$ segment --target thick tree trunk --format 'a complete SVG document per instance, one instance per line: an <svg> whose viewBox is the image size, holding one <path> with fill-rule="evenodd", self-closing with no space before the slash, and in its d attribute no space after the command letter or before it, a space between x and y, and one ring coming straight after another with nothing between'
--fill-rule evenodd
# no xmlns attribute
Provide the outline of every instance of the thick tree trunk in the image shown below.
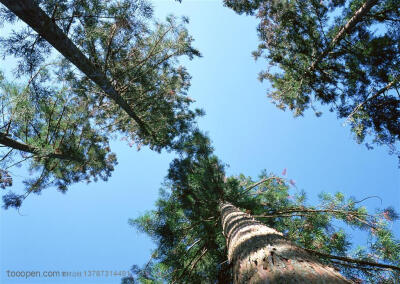
<svg viewBox="0 0 400 284"><path fill-rule="evenodd" d="M233 270L234 283L280 283L284 284L295 283L353 283L346 279L337 271L331 267L323 264L310 254L303 249L296 246L282 236L283 234L257 221L249 215L241 211L229 203L220 202L220 207L221 217L224 236L226 236L228 252L228 261L232 264Z"/></svg>
<svg viewBox="0 0 400 284"><path fill-rule="evenodd" d="M104 91L110 99L111 99L118 105L133 119L134 119L144 133L149 134L149 132L145 124L137 115L130 106L113 87L104 73L91 62L63 32L42 9L31 0L0 0L0 2L45 39L58 51Z"/></svg>

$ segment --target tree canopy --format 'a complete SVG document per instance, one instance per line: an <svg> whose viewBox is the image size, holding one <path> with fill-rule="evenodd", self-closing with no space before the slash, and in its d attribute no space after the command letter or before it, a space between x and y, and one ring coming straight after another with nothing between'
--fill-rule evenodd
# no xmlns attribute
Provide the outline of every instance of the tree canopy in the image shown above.
<svg viewBox="0 0 400 284"><path fill-rule="evenodd" d="M260 43L257 49L253 54L255 58L265 58L269 67L259 75L260 80L269 80L274 88L268 91L268 95L279 108L292 110L295 116L303 115L306 109L312 108L317 116L321 116L321 105L327 105L331 111L335 111L338 117L350 126L358 143L366 142L367 147L372 148L371 144L387 145L392 153L399 155L398 145L400 136L400 94L398 90L400 75L400 51L399 47L400 11L399 1L393 0L378 1L374 0L303 1L275 0L224 0L224 4L238 13L252 15L259 19L258 32Z"/></svg>
<svg viewBox="0 0 400 284"><path fill-rule="evenodd" d="M133 266L134 277L124 279L122 283L129 283L135 280L141 283L163 283L167 281L173 283L232 283L232 271L227 259L226 241L222 231L218 202L224 200L247 212L268 226L282 232L287 239L304 248L323 262L332 264L351 280L357 281L366 280L370 283L394 283L399 276L400 252L400 242L395 239L390 229L390 223L399 217L391 207L370 214L355 197L346 198L341 192L333 194L321 193L319 205L309 205L306 201L306 193L294 188L291 181L264 171L260 176L260 182L255 183L252 179L243 175L235 177L225 177L224 166L213 153L209 139L200 132L196 132L182 144L180 157L171 162L168 174L155 209L138 218L130 220L131 224L151 237L155 242L157 247L152 254L152 259L143 267ZM349 228L368 234L368 243L364 245L352 246ZM386 265L392 265L390 270ZM382 262L380 267L377 261Z"/></svg>
<svg viewBox="0 0 400 284"><path fill-rule="evenodd" d="M55 184L64 192L69 184L82 180L108 179L116 162L115 155L110 152L109 139L114 136L122 137L131 145L136 144L139 150L144 144L157 151L174 149L174 145L179 136L190 131L196 117L202 114L201 110L189 108L193 100L186 95L190 84L190 76L185 68L178 63L183 55L190 59L201 54L192 46L193 40L185 27L187 19L179 20L171 16L163 23L152 20L152 7L145 1L100 1L96 0L78 1L39 1L26 3L22 0L17 2L1 1L11 7L29 23L29 10L39 11L42 18L54 26L56 33L69 46L55 48L66 57L56 55L52 46L53 30L44 30L38 33L30 26L16 25L10 33L5 33L1 40L1 48L4 56L13 55L19 60L15 73L17 81L1 77L2 123L0 127L0 142L5 155L1 161L4 174L8 180L12 179L11 167L22 162L17 160L20 154L29 169L40 174L26 181L27 194L33 191L39 193L46 185ZM2 7L0 17L6 26L18 21L18 17L10 10ZM25 195L11 193L5 196L6 207L11 206L18 207ZM69 47L77 51L72 55L67 54Z"/></svg>
<svg viewBox="0 0 400 284"><path fill-rule="evenodd" d="M65 86L58 89L51 86L41 86L37 84L33 87L22 88L17 85L9 83L3 77L0 84L1 91L0 98L2 107L1 112L1 120L2 129L0 141L6 148L0 162L3 174L8 180L8 186L12 186L12 168L21 164L25 164L33 174L24 181L26 188L26 194L20 195L10 192L3 197L5 208L10 206L19 207L22 201L32 192L38 193L49 185L55 185L60 191L64 192L69 184L84 180L88 182L99 178L105 180L109 177L116 163L116 156L111 152L108 136L91 122L93 118L88 111L88 104L79 100L74 93L69 91Z"/></svg>
<svg viewBox="0 0 400 284"><path fill-rule="evenodd" d="M144 0L101 1L97 0L0 0L6 6L0 10L0 18L7 26L20 19L28 25L18 25L7 35L0 39L3 56L16 56L18 63L14 80L0 75L0 152L0 188L7 189L13 185L13 168L22 164L31 174L25 181L25 194L17 194L11 191L3 196L4 208L18 208L30 193L38 193L52 184L64 193L70 184L82 181L108 180L118 161L110 146L112 137L119 137L138 147L145 145L156 151L173 150L179 155L172 161L155 209L138 218L130 220L131 225L150 236L158 244L149 262L143 267L133 266L132 276L123 279L123 283L178 283L232 283L235 264L230 262L222 205L229 207L246 218L269 228L322 263L333 268L353 282L394 283L400 276L400 243L390 230L390 223L400 216L390 207L368 213L361 200L338 193L334 194L322 193L318 205L308 205L305 192L297 190L291 180L263 171L258 182L244 175L226 177L225 165L215 154L209 138L195 127L195 120L203 111L189 108L192 101L187 95L191 77L179 61L184 55L190 59L201 54L192 45L193 40L185 26L187 19L168 17L165 23L153 21L151 6ZM327 4L323 1L243 1L226 0L225 4L239 13L256 14L261 20L258 30L262 42L254 55L268 59L271 68L261 74L259 78L271 80L274 90L269 94L281 109L287 107L300 116L310 106L320 115L313 101L329 105L340 117L348 119L359 142L364 141L371 130L374 134L374 143L389 145L394 152L399 138L399 100L398 96L399 62L399 4L395 1L332 1ZM357 229L369 238L366 244L354 247L349 236L349 229Z"/></svg>

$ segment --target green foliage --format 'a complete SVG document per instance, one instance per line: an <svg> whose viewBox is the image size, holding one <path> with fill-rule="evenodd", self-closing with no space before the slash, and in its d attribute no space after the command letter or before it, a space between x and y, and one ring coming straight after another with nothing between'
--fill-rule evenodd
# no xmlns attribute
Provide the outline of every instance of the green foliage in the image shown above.
<svg viewBox="0 0 400 284"><path fill-rule="evenodd" d="M57 57L50 45L41 36L28 27L16 25L14 30L0 39L0 45L4 56L12 55L18 59L18 65L15 73L21 83L11 84L1 76L1 110L3 114L0 129L0 143L8 147L2 149L5 157L0 160L5 179L0 179L2 188L10 185L11 168L16 165L26 165L34 176L25 181L27 194L21 195L9 194L4 197L5 207L18 207L23 199L31 192L38 192L50 185L55 185L64 192L69 184L83 180L90 181L100 179L106 180L110 175L117 160L109 146L110 137L121 137L131 146L135 144L139 150L144 144L157 151L174 149L180 136L191 131L196 117L203 114L201 110L189 108L193 100L187 96L191 78L186 69L178 63L184 55L190 59L201 54L192 46L193 39L186 30L187 19L179 20L171 16L163 23L153 21L151 5L143 0L130 1L68 0L61 1L43 0L37 2L70 39L111 82L113 86L151 131L147 135L118 104L109 98L102 88L83 75L65 59ZM0 12L0 20L8 24L16 22L18 18L3 7ZM27 146L22 150L17 143L22 143ZM13 143L6 143L5 139L12 139Z"/></svg>
<svg viewBox="0 0 400 284"><path fill-rule="evenodd" d="M189 131L195 117L203 113L199 110L190 110L189 106L192 101L186 93L190 85L190 77L185 68L179 65L179 57L186 56L190 59L201 54L192 45L193 40L184 26L187 22L186 18L179 21L170 15L165 23L153 22L151 5L144 0L105 1L95 0L67 0L61 1L43 0L38 2L40 6L68 36L75 45L93 62L100 72L106 74L116 90L130 106L151 131L151 135L143 133L127 114L123 110L107 97L102 89L77 71L66 61L56 70L63 80L69 81L71 86L78 96L97 108L96 118L98 123L114 121L106 124L113 131L122 132L130 141L140 146L147 145L158 151L164 148L173 148L174 140L182 133ZM30 76L46 62L52 51L51 47L43 38L28 27L14 31L0 41L4 55L12 55L19 58L17 74ZM0 18L9 22L15 21L15 17L4 8Z"/></svg>
<svg viewBox="0 0 400 284"><path fill-rule="evenodd" d="M395 265L400 265L400 244L390 231L388 225L397 216L392 208L370 215L354 198L346 199L342 192L334 195L321 194L319 206L311 206L306 203L305 193L290 187L287 181L264 171L259 178L265 181L257 186L251 178L241 175L237 177L225 177L223 164L214 156L208 138L197 131L192 138L182 140L180 156L171 163L168 175L155 209L136 219L130 220L130 224L151 237L157 245L151 263L156 265L153 271L150 264L142 270L134 270L131 278L141 283L158 283L157 281L185 283L231 283L231 271L227 259L226 241L222 233L218 204L221 200L227 201L244 210L267 225L281 232L299 246L326 254L340 256L353 256L354 258L374 261L378 260ZM321 260L337 267L348 277L355 280L359 278L364 280L391 279L392 283L400 275L388 270L378 270L371 273L371 267L323 258ZM362 250L352 252L352 244L348 235L349 228L365 231L369 236L369 241Z"/></svg>
<svg viewBox="0 0 400 284"><path fill-rule="evenodd" d="M65 192L69 184L84 180L88 182L100 179L107 180L113 170L116 163L116 157L111 151L107 136L92 123L88 104L77 98L74 93L62 86L55 88L56 84L45 86L38 82L24 87L9 83L3 79L0 83L0 97L1 113L0 118L1 132L11 139L21 142L35 151L31 152L19 151L11 147L0 150L4 154L0 161L2 176L2 185L12 186L12 175L10 171L14 167L24 163L31 173L30 177L24 181L26 192L23 196L10 192L3 197L6 207L19 207L23 199L32 192L38 193L45 188L51 185L56 186L60 191Z"/></svg>
<svg viewBox="0 0 400 284"><path fill-rule="evenodd" d="M318 117L323 113L317 110L319 104L326 105L347 123L351 124L351 129L359 143L369 141L371 136L373 143L388 145L392 153L400 154L397 148L400 137L400 100L398 91L400 75L400 51L399 47L400 11L399 1L390 0L380 1L361 1L357 0L321 1L317 0L307 1L271 0L225 0L224 4L238 13L244 13L256 16L260 21L257 29L260 41L258 48L253 54L255 58L264 57L268 63L268 68L259 75L260 80L268 79L272 84L273 89L268 95L280 109L291 109L296 116L303 115L306 109L312 108ZM360 17L356 16L356 12L367 2L371 3ZM353 24L343 28L352 18Z"/></svg>

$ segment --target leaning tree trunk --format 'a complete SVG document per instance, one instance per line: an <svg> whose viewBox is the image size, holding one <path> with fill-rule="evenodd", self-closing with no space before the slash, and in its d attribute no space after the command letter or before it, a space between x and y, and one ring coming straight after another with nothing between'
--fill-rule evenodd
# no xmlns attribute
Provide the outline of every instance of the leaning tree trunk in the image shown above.
<svg viewBox="0 0 400 284"><path fill-rule="evenodd" d="M341 39L353 29L371 9L372 7L378 3L378 0L368 0L363 3L363 4L340 30L329 45L316 59L311 65L309 69L309 71L314 71L315 68L320 61L328 55L330 51L334 49L337 44L341 41Z"/></svg>
<svg viewBox="0 0 400 284"><path fill-rule="evenodd" d="M318 283L353 283L341 275L338 271L331 267L322 263L303 249L294 245L283 236L283 234L257 221L249 215L241 211L231 204L220 202L220 208L223 231L227 241L228 259L233 268L233 273L234 283L309 283L313 284Z"/></svg>
<svg viewBox="0 0 400 284"><path fill-rule="evenodd" d="M110 99L111 99L119 106L136 122L143 133L153 135L153 133L149 133L148 127L138 116L127 102L112 85L106 75L88 59L68 37L38 5L33 0L0 0L0 2L51 44L59 52L82 72L102 89Z"/></svg>

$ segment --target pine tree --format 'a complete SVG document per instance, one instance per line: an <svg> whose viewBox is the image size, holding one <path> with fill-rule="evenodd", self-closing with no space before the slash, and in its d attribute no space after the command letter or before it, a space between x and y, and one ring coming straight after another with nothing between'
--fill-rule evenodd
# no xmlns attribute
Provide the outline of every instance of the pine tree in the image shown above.
<svg viewBox="0 0 400 284"><path fill-rule="evenodd" d="M10 10L4 9L2 18L9 22L14 22L17 17L27 23L30 28L12 32L11 36L2 40L3 50L8 54L21 57L22 61L19 66L19 73L31 75L51 50L47 42L65 57L61 71L82 96L89 97L93 104L101 104L108 110L102 114L107 119L117 117L125 122L118 125L118 130L126 131L135 142L148 145L157 150L172 146L175 137L188 130L193 117L201 113L188 110L188 104L192 101L186 95L190 77L184 67L174 65L179 57L185 55L191 59L201 54L191 46L193 40L188 34L187 30L172 17L168 18L166 24L157 23L154 31L150 30L145 20L151 17L152 11L147 1L113 1L85 0L55 1L47 0L34 2L25 0L11 1L0 1ZM82 77L73 71L70 62L86 76Z"/></svg>
<svg viewBox="0 0 400 284"><path fill-rule="evenodd" d="M0 138L0 143L5 146L0 164L3 188L11 186L13 182L11 171L15 166L25 164L33 174L24 181L26 188L26 193L17 195L13 192L8 192L3 198L5 208L21 206L22 201L32 192L39 193L45 188L54 184L61 192L65 192L69 184L81 181L89 182L98 179L107 180L113 170L116 163L116 158L109 145L109 139L105 132L95 126L90 122L93 118L88 104L83 102L65 87L57 88L37 83L23 87L7 82L4 78L0 78L0 96L1 114L0 123L1 127Z"/></svg>
<svg viewBox="0 0 400 284"><path fill-rule="evenodd" d="M351 124L351 129L359 143L365 142L368 148L372 148L371 143L388 145L392 153L400 154L397 148L400 137L400 100L399 96L400 62L399 36L400 22L400 2L392 0L379 1L373 0L328 1L248 0L224 0L224 4L240 14L244 13L255 16L259 19L258 32L260 42L258 50L253 53L255 58L264 57L268 62L269 66L266 71L260 73L259 80L269 80L274 88L268 94L279 108L292 110L296 116L303 115L306 109L312 108L317 116L322 115L318 105L326 105L347 123Z"/></svg>
<svg viewBox="0 0 400 284"><path fill-rule="evenodd" d="M292 193L287 181L283 178L263 172L260 181L256 183L243 175L236 177L225 177L223 165L214 154L207 137L197 132L182 143L181 156L171 163L168 175L155 209L130 222L133 226L146 233L155 241L157 246L150 261L142 269L135 265L132 271L134 275L123 279L123 283L161 283L167 282L178 283L348 283L366 280L372 283L395 283L400 274L400 242L396 240L388 228L389 223L398 217L391 207L371 215L353 198L346 199L343 194L321 194L321 204L314 206L306 205L304 192ZM369 235L369 243L364 247L359 247L353 252L348 234L345 229L337 227L337 219L351 227L362 230Z"/></svg>
<svg viewBox="0 0 400 284"><path fill-rule="evenodd" d="M25 180L26 194L17 194L10 192L3 197L6 207L19 207L23 199L32 192L38 193L47 186L54 185L64 192L70 184L84 180L89 181L101 179L105 180L110 176L117 159L110 149L109 139L117 136L127 141L130 146L136 144L139 150L144 144L157 151L174 149L176 141L180 135L191 131L195 118L203 113L189 108L193 100L186 95L190 84L190 76L184 67L179 65L179 58L186 55L190 59L201 54L192 47L192 39L185 27L186 19L179 20L171 16L165 23L152 21L152 9L146 1L101 1L97 0L61 1L44 0L40 1L1 1L7 6L0 11L1 22L15 23L19 16L28 26L15 25L15 29L0 39L3 55L15 56L18 60L17 79L1 77L0 95L2 111L0 130L1 157L0 164L2 171L0 183L4 188L12 186L12 167L24 164L34 175ZM57 57L53 49L58 50L63 56Z"/></svg>

